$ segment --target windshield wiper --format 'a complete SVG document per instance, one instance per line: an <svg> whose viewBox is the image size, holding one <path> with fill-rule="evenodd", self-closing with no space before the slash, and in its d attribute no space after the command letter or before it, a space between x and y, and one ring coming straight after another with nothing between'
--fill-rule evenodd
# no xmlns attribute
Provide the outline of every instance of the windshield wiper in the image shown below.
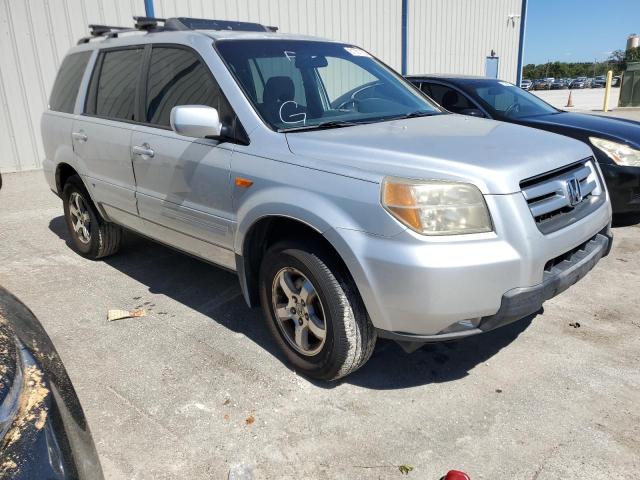
<svg viewBox="0 0 640 480"><path fill-rule="evenodd" d="M281 132L291 132L309 130L316 130L338 128L374 123L412 118L422 117L436 115L440 114L442 112L435 112L415 111L409 113L397 116L368 119L364 121L350 121L334 120L322 122L318 124L291 128L287 129L280 129Z"/></svg>
<svg viewBox="0 0 640 480"><path fill-rule="evenodd" d="M430 112L422 111L418 110L420 111L415 111L395 117L392 117L385 120L396 120L414 118L430 116L437 115L441 113L442 112Z"/></svg>
<svg viewBox="0 0 640 480"><path fill-rule="evenodd" d="M338 128L364 124L365 122L341 121L337 120L328 121L322 122L318 124L291 128L287 129L282 129L279 131L288 132L308 130L316 130Z"/></svg>

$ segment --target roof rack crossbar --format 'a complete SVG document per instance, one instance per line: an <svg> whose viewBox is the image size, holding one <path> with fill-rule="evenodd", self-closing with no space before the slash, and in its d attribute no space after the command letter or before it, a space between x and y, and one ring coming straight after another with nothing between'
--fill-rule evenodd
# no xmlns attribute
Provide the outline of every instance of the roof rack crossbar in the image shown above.
<svg viewBox="0 0 640 480"><path fill-rule="evenodd" d="M206 29L213 30L265 31L276 32L279 27L262 25L257 23L207 19L202 19L185 17L169 18L170 19L142 16L133 16L135 22L134 27L111 26L107 25L89 24L89 30L90 36L81 38L77 43L81 44L90 42L92 39L100 37L111 38L117 37L119 33L138 31L154 32L165 31ZM157 25L160 23L164 24L161 26Z"/></svg>

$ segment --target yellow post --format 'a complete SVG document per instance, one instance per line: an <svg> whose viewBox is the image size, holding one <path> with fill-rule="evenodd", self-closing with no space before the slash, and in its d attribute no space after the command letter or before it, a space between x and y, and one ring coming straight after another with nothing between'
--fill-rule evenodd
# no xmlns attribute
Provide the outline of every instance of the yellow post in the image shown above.
<svg viewBox="0 0 640 480"><path fill-rule="evenodd" d="M605 90L604 100L603 111L606 112L609 110L609 103L611 87L612 79L612 72L610 69L607 73L606 85Z"/></svg>

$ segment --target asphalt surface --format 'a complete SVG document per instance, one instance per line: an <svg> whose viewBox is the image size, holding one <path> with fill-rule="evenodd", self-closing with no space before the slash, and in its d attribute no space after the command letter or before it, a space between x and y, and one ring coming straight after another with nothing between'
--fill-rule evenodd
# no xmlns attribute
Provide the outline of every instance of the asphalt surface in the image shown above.
<svg viewBox="0 0 640 480"><path fill-rule="evenodd" d="M102 261L87 261L70 250L60 200L49 191L40 172L4 174L4 187L0 193L0 282L30 306L45 326L65 363L87 415L107 479L219 479L248 470L255 479L317 479L404 478L436 479L452 467L464 470L474 479L604 479L640 477L640 301L640 226L616 228L614 250L582 281L545 305L544 314L466 341L428 346L409 356L390 341L380 341L370 362L355 374L335 384L310 382L285 366L258 312L245 307L236 278L232 274L130 234L121 253ZM147 317L107 322L107 309L146 308ZM400 471L401 464L414 467L405 478Z"/></svg>

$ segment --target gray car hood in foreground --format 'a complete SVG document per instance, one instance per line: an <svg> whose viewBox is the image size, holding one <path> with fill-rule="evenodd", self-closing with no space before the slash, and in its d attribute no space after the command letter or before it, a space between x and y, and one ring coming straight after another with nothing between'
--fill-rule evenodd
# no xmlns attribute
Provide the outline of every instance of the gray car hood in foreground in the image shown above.
<svg viewBox="0 0 640 480"><path fill-rule="evenodd" d="M505 194L519 192L521 180L576 162L593 154L590 148L583 143L563 136L517 125L453 114L432 116L330 129L287 133L287 141L293 154L315 160L315 168L364 179L378 181L385 175L426 179L446 179L474 183L484 194Z"/></svg>

